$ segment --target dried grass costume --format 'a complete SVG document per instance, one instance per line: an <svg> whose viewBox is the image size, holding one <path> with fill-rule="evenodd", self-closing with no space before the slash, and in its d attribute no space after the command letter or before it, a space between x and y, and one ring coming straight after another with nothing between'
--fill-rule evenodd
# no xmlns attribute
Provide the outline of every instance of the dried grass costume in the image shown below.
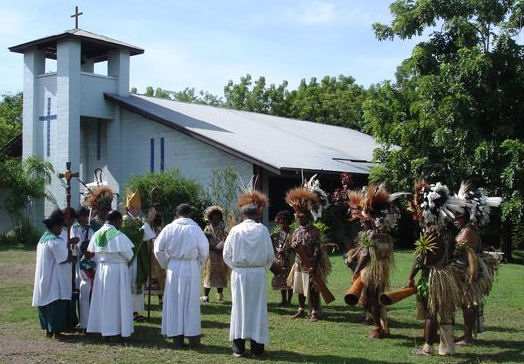
<svg viewBox="0 0 524 364"><path fill-rule="evenodd" d="M298 187L287 192L285 200L295 211L297 220L305 219L306 223L297 227L292 234L292 247L303 246L307 252L308 257L315 269L316 274L325 282L331 270L331 264L327 253L322 245L321 240L320 232L313 224L313 216L320 217L322 209L319 194L305 187ZM304 306L306 297L309 301L309 307L310 321L317 321L320 317L320 295L314 282L309 275L308 270L304 263L298 254L295 254L295 262L288 277L288 285L293 288L294 293L299 293L299 309L294 318L305 317Z"/></svg>
<svg viewBox="0 0 524 364"><path fill-rule="evenodd" d="M274 264L277 268L277 272L272 279L271 284L273 290L278 291L290 289L293 288L287 284L287 280L293 264L294 255L291 246L292 231L286 232L279 226L277 226L271 235L274 251L275 249L275 257Z"/></svg>
<svg viewBox="0 0 524 364"><path fill-rule="evenodd" d="M461 303L461 295L457 276L452 266L452 254L454 246L454 233L450 225L457 213L462 213L465 204L461 200L451 197L447 186L438 183L431 185L423 181L417 184L415 188L415 195L410 207L413 213L414 218L418 220L423 232L416 244L414 266L410 275L411 280L420 269L421 277L417 286L417 298L419 318L425 319L424 335L425 343L423 348L414 352L421 354L434 354L433 344L437 339L438 331L440 326L440 336L439 355L451 355L455 353L455 348L453 338L455 306ZM437 323L440 316L440 325Z"/></svg>
<svg viewBox="0 0 524 364"><path fill-rule="evenodd" d="M495 273L498 268L498 261L491 256L482 252L482 247L480 235L478 228L485 225L489 222L490 207L500 206L501 198L497 197L487 197L481 188L475 189L467 182L463 182L457 197L466 202L464 219L468 223L463 226L456 238L456 259L454 266L459 275L459 282L462 295L462 309L464 314L465 328L465 338L470 340L474 331L483 332L483 303L484 297L488 296L491 290Z"/></svg>
<svg viewBox="0 0 524 364"><path fill-rule="evenodd" d="M222 220L217 226L213 226L210 219L213 214L217 213L223 216L222 209L218 206L210 206L205 210L204 215L205 221L208 223L203 231L209 242L209 256L205 263L204 270L204 288L223 288L227 287L227 283L229 270L225 263L222 255L224 243L228 233L228 232L224 223Z"/></svg>
<svg viewBox="0 0 524 364"><path fill-rule="evenodd" d="M372 185L365 190L358 192L354 191L350 192L348 201L352 220L360 220L363 229L358 236L356 247L347 253L346 265L351 266L357 262L354 278L360 277L364 286L360 301L375 323L371 334L371 338L382 338L389 332L386 309L380 304L378 299L381 294L389 288L390 280L390 271L394 263L393 247L394 243L389 231L394 228L400 215L397 207L392 204L393 200L402 194L394 194L390 196L383 187Z"/></svg>

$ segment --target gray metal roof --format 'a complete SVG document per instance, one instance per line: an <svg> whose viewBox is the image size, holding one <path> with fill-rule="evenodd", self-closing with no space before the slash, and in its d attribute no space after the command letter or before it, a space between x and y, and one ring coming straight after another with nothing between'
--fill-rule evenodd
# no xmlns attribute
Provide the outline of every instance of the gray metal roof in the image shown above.
<svg viewBox="0 0 524 364"><path fill-rule="evenodd" d="M123 48L129 50L131 56L145 53L143 49L105 36L96 34L82 29L72 29L59 34L53 35L10 47L9 48L10 52L24 53L29 47L34 47L46 49L46 57L56 59L56 44L59 39L72 38L80 39L82 43L82 53L98 62L107 59L107 50L118 49Z"/></svg>
<svg viewBox="0 0 524 364"><path fill-rule="evenodd" d="M105 94L106 99L117 103L129 110L156 121L260 166L278 174L288 170L298 170L328 172L346 172L368 174L371 163L373 150L379 145L370 135L346 128L256 113L182 102L140 95L132 95L125 97L113 94Z"/></svg>

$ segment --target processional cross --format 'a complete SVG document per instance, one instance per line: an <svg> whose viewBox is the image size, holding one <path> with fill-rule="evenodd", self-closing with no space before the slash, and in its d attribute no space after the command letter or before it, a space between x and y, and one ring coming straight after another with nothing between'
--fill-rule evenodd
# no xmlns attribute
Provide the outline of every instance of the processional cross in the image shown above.
<svg viewBox="0 0 524 364"><path fill-rule="evenodd" d="M78 26L78 19L80 15L83 15L83 12L78 13L78 6L75 6L75 14L74 14L69 17L74 18L75 18L75 29L76 29L80 28Z"/></svg>
<svg viewBox="0 0 524 364"><path fill-rule="evenodd" d="M71 179L74 177L79 177L79 172L74 172L76 173L71 172L71 162L66 162L66 171L62 173L59 173L58 177L62 179L62 178L66 180L66 203L67 207L66 212L66 217L67 221L71 221L70 211L71 203ZM72 267L72 281L73 295L72 300L77 296L79 292L76 288L76 276L75 263L73 260ZM69 244L70 238L70 234L71 226L67 226L67 241ZM71 248L74 252L72 245Z"/></svg>

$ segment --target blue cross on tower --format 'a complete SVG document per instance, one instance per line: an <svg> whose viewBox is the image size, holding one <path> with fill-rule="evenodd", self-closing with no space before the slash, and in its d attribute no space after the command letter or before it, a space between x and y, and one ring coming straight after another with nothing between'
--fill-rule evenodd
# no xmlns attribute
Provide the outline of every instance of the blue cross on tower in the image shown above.
<svg viewBox="0 0 524 364"><path fill-rule="evenodd" d="M51 99L52 98L48 97L47 102L47 115L39 117L39 121L47 121L47 137L46 152L46 156L50 158L50 124L51 120L56 120L57 118L57 114L51 115Z"/></svg>

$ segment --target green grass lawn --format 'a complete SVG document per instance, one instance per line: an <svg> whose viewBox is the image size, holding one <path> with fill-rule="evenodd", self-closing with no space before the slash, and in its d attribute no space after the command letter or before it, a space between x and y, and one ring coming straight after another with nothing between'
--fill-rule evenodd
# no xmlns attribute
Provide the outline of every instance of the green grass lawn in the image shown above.
<svg viewBox="0 0 524 364"><path fill-rule="evenodd" d="M339 256L332 256L333 271L327 284L337 300L323 310L328 316L318 323L310 323L305 319L297 321L289 319L297 307L281 308L277 305L280 299L280 293L269 290L270 273L268 277L270 343L267 347L267 361L285 363L290 362L331 363L465 363L524 362L524 293L523 286L524 266L511 264L502 265L491 295L487 300L485 311L486 332L479 335L474 347L458 348L454 357L417 357L410 354L410 350L422 344L422 322L415 319L415 298L411 297L389 308L391 336L382 340L367 339L370 328L355 323L362 315L361 307L347 307L342 299L350 281L350 274ZM31 304L35 251L12 249L0 251L0 362L77 362L81 363L98 362L200 362L213 363L254 361L250 359L234 359L230 354L229 330L230 290L225 290L226 304L215 303L215 291L211 291L211 303L201 306L203 335L201 348L195 351L187 350L177 351L172 349L169 341L160 336L161 313L158 308L155 297L151 323L135 324L135 332L128 346L102 343L98 337L84 337L73 333L61 341L44 338L38 324L37 311ZM411 265L411 253L406 251L396 252L396 265L393 275L393 287L402 287ZM462 317L457 313L456 337L462 333ZM297 302L294 296L293 305Z"/></svg>

